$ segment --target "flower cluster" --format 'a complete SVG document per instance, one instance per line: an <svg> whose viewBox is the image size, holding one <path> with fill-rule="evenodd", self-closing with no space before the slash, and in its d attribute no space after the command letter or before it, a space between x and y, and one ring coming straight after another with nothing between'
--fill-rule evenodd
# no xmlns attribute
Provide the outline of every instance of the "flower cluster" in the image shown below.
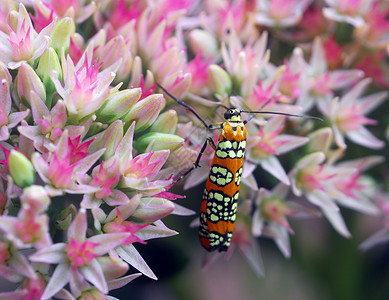
<svg viewBox="0 0 389 300"><path fill-rule="evenodd" d="M350 154L350 145L375 150L384 148L386 144L366 128L378 122L366 116L382 104L389 94L383 90L389 86L389 68L384 60L389 50L389 6L385 0L350 0L302 1L281 0L231 1L116 0L92 1L84 0L34 1L0 0L0 275L9 281L18 284L19 288L0 295L6 298L47 299L54 297L65 299L106 299L110 290L120 288L142 274L157 279L133 244L177 234L160 220L170 214L189 215L193 212L173 201L182 197L169 191L176 179L193 164L208 132L197 118L164 95L157 86L157 82L173 95L191 105L202 118L210 123L220 122L224 107L237 107L252 111L260 109L282 113L320 116L325 122L304 118L291 118L284 115L257 115L247 123L248 138L236 227L227 258L237 246L258 274L263 274L256 237L271 237L285 256L290 257L289 234L295 234L287 218L301 215L324 216L337 232L346 237L351 236L338 206L343 206L368 214L386 215L385 230L366 242L369 246L389 236L387 200L380 184L365 172L383 161L379 155L356 157ZM206 179L213 153L206 148L199 168L189 174L184 188L196 186ZM262 181L255 176L257 167L263 170ZM127 274L130 265L141 272Z"/></svg>

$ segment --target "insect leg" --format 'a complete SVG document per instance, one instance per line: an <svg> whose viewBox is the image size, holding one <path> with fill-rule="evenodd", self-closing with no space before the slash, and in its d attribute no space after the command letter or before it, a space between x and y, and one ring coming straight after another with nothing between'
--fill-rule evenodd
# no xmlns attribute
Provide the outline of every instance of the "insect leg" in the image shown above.
<svg viewBox="0 0 389 300"><path fill-rule="evenodd" d="M173 181L173 185L174 184L181 180L187 175L195 169L199 167L200 167L200 160L208 144L215 150L216 150L216 146L212 138L210 137L208 137L205 141L199 153L195 162L192 167L179 177Z"/></svg>

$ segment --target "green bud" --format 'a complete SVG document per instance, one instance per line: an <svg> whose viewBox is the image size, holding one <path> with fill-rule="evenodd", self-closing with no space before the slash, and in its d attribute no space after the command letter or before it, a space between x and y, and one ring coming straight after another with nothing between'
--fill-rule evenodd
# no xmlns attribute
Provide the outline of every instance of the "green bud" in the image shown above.
<svg viewBox="0 0 389 300"><path fill-rule="evenodd" d="M98 300L103 300L107 299L106 295L100 291L94 288L91 289L83 291L79 297L76 298L79 300L91 300L89 299Z"/></svg>
<svg viewBox="0 0 389 300"><path fill-rule="evenodd" d="M54 49L50 46L43 54L40 58L38 68L37 66L36 72L42 81L46 89L47 94L51 94L57 91L51 78L52 71L56 71L57 77L60 81L62 76L62 71L59 59Z"/></svg>
<svg viewBox="0 0 389 300"><path fill-rule="evenodd" d="M16 91L17 100L21 101L28 107L30 107L31 99L31 91L34 91L45 103L46 99L46 93L45 88L42 82L39 77L35 72L33 68L27 63L23 63L19 68L18 74L15 79L15 83L14 88Z"/></svg>
<svg viewBox="0 0 389 300"><path fill-rule="evenodd" d="M52 43L51 41L51 45L57 53L59 55L64 48L65 52L66 53L67 53L70 43L70 38L75 32L75 25L73 19L68 17L65 17L65 18L58 20L56 24L55 23L55 28L51 37Z"/></svg>
<svg viewBox="0 0 389 300"><path fill-rule="evenodd" d="M153 94L143 99L135 104L127 115L122 119L127 123L125 124L130 124L136 120L135 131L141 131L151 126L153 122L157 119L158 115L165 105L165 100L162 94Z"/></svg>
<svg viewBox="0 0 389 300"><path fill-rule="evenodd" d="M212 57L217 55L218 51L218 44L215 37L210 33L207 31L199 29L193 29L189 34L189 43L191 47L191 51L192 49L195 54L200 54L200 53L204 54L205 57Z"/></svg>
<svg viewBox="0 0 389 300"><path fill-rule="evenodd" d="M122 117L131 109L141 96L141 88L135 88L133 89L128 89L116 92L110 95L100 109L96 113L97 121L108 124L120 119Z"/></svg>
<svg viewBox="0 0 389 300"><path fill-rule="evenodd" d="M167 133L171 134L175 133L178 120L177 117L177 112L174 110L168 110L159 116L155 122L153 124L150 129L150 131L157 132Z"/></svg>
<svg viewBox="0 0 389 300"><path fill-rule="evenodd" d="M105 130L94 136L94 140L89 149L92 153L100 149L104 148L106 149L103 155L103 160L107 160L114 155L117 147L123 137L123 121L117 120L111 124Z"/></svg>
<svg viewBox="0 0 389 300"><path fill-rule="evenodd" d="M309 153L313 152L320 151L324 153L327 153L331 145L332 140L333 136L332 129L328 127L327 127L316 130L308 135L309 141L308 146L307 144Z"/></svg>
<svg viewBox="0 0 389 300"><path fill-rule="evenodd" d="M35 180L35 176L36 172L31 162L25 155L15 149L11 150L8 158L9 168L10 174L17 185L22 188L27 187L33 184Z"/></svg>
<svg viewBox="0 0 389 300"><path fill-rule="evenodd" d="M149 151L168 150L176 148L184 144L184 139L176 135L172 134L156 132L151 132L142 136L135 141L134 142L134 146L138 151L143 152L150 146Z"/></svg>
<svg viewBox="0 0 389 300"><path fill-rule="evenodd" d="M230 94L232 86L232 82L230 77L228 73L218 65L213 64L209 66L208 71L207 85L210 91L215 94L221 95Z"/></svg>

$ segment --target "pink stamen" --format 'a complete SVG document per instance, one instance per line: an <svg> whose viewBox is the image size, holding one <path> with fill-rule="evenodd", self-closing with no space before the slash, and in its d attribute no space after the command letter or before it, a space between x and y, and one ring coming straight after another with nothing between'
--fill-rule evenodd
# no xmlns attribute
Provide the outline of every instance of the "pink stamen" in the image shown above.
<svg viewBox="0 0 389 300"><path fill-rule="evenodd" d="M74 238L73 237L67 246L66 246L65 250L70 261L72 266L77 267L81 267L85 265L90 265L93 259L99 256L92 251L99 245L96 243L94 243L90 241L85 241L81 242Z"/></svg>

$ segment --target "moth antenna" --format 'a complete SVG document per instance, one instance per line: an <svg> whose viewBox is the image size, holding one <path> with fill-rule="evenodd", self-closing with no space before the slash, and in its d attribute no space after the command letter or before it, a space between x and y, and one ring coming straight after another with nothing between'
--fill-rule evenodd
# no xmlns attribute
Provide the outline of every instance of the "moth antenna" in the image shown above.
<svg viewBox="0 0 389 300"><path fill-rule="evenodd" d="M321 121L324 121L321 118L307 115L292 114L279 112L263 111L243 111L243 110L241 112L245 113L249 113L253 114L249 116L245 122L246 123L250 121L256 114L267 114L280 115L292 117L297 117L301 118L310 119Z"/></svg>
<svg viewBox="0 0 389 300"><path fill-rule="evenodd" d="M174 96L169 92L161 85L157 82L156 81L156 85L167 95L173 100L179 104L183 106L193 113L204 125L208 130L209 128L209 126L194 109L190 106L181 100L177 98Z"/></svg>

